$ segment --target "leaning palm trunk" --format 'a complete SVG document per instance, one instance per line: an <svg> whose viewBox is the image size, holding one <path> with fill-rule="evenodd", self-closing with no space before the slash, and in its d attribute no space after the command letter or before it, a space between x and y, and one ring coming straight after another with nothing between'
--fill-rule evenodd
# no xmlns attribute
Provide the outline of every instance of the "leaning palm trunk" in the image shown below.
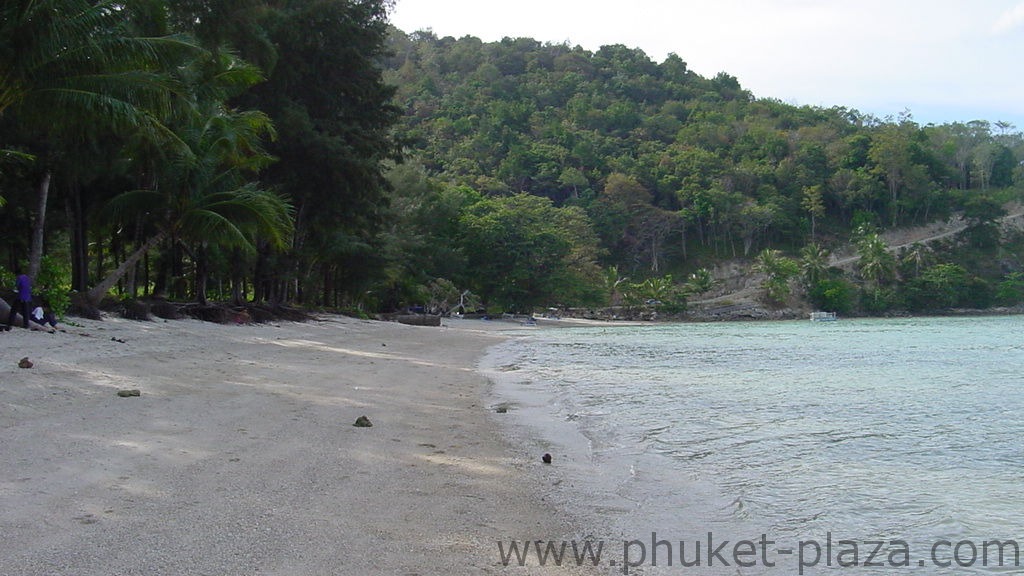
<svg viewBox="0 0 1024 576"><path fill-rule="evenodd" d="M9 314L11 309L9 304L4 300L0 298L0 325L5 325ZM22 322L21 314L16 314L15 320L15 324L18 325Z"/></svg>
<svg viewBox="0 0 1024 576"><path fill-rule="evenodd" d="M97 306L110 289L154 246L158 243L163 240L166 235L164 232L159 232L148 240L119 265L118 268L113 271L104 279L86 293L85 298L86 302L93 306Z"/></svg>

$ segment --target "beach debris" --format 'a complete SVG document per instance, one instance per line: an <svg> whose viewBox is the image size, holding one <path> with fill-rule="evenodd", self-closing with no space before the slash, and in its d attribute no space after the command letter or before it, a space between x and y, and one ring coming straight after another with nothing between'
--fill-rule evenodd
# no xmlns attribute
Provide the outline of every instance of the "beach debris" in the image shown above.
<svg viewBox="0 0 1024 576"><path fill-rule="evenodd" d="M357 418L353 426L358 427L372 427L373 425L369 419L365 415Z"/></svg>
<svg viewBox="0 0 1024 576"><path fill-rule="evenodd" d="M552 458L551 454L547 453L545 453L542 457L542 462L546 464L551 464L552 462Z"/></svg>
<svg viewBox="0 0 1024 576"><path fill-rule="evenodd" d="M401 324L417 326L433 326L437 327L441 326L441 316L428 314L398 314L396 315L388 315L385 319L391 320Z"/></svg>
<svg viewBox="0 0 1024 576"><path fill-rule="evenodd" d="M121 343L125 343L126 341L122 339L115 337L111 337L111 341L113 341Z"/></svg>
<svg viewBox="0 0 1024 576"><path fill-rule="evenodd" d="M495 410L496 413L500 414L504 414L508 412L508 406L504 405L500 405L502 406L498 406Z"/></svg>
<svg viewBox="0 0 1024 576"><path fill-rule="evenodd" d="M117 391L117 396L122 397L138 397L141 395L141 391L138 389L122 389Z"/></svg>
<svg viewBox="0 0 1024 576"><path fill-rule="evenodd" d="M28 357L23 357L18 364L19 368L26 369L32 368L34 364L30 361Z"/></svg>

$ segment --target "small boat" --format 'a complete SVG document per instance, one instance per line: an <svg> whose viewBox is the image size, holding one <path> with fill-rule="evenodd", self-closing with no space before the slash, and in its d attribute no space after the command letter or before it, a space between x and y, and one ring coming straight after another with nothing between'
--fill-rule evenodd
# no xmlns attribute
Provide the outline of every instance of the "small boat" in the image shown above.
<svg viewBox="0 0 1024 576"><path fill-rule="evenodd" d="M838 320L835 312L814 311L810 313L810 320L814 322L832 322Z"/></svg>

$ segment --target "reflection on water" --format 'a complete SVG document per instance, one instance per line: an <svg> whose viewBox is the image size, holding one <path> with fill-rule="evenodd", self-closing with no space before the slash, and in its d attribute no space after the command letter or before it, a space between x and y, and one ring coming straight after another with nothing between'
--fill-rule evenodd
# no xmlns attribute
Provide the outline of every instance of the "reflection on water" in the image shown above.
<svg viewBox="0 0 1024 576"><path fill-rule="evenodd" d="M609 471L593 480L635 506L621 518L626 528L690 539L713 529L734 539L768 536L778 541L825 540L827 533L852 540L897 539L911 543L914 564L936 540L1013 538L1024 544L1024 321L1021 317L843 320L835 323L792 322L695 324L543 330L504 346L497 362L519 368L503 390L511 394L549 394L560 418L570 421L588 438L595 462ZM780 563L775 573L762 566L740 570L739 574L787 573ZM964 573L930 566L906 568L925 573ZM893 567L859 569L870 574L893 573ZM1018 570L987 568L991 572L1024 573Z"/></svg>

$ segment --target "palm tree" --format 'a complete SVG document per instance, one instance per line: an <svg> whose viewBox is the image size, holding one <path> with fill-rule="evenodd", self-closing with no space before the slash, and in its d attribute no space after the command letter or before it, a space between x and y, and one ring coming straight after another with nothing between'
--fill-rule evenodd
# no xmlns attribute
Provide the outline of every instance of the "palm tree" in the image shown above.
<svg viewBox="0 0 1024 576"><path fill-rule="evenodd" d="M914 269L914 277L919 276L922 268L926 265L929 259L930 250L927 246L920 242L915 242L901 254L900 262L905 264L912 265Z"/></svg>
<svg viewBox="0 0 1024 576"><path fill-rule="evenodd" d="M687 290L692 294L702 294L709 291L715 286L716 282L711 272L706 268L701 268L690 274L689 278L686 283Z"/></svg>
<svg viewBox="0 0 1024 576"><path fill-rule="evenodd" d="M868 234L858 244L859 265L861 276L867 281L877 286L891 279L895 268L895 259L882 239L876 234Z"/></svg>
<svg viewBox="0 0 1024 576"><path fill-rule="evenodd" d="M762 285L769 299L778 302L784 301L790 294L789 282L799 271L798 264L775 249L764 249L755 257L754 270L763 273L766 277Z"/></svg>
<svg viewBox="0 0 1024 576"><path fill-rule="evenodd" d="M252 252L257 237L274 247L283 247L290 241L293 223L290 204L281 196L260 188L254 181L255 175L274 160L262 147L262 140L276 136L271 120L263 112L234 110L225 105L227 98L241 93L264 78L257 69L222 48L212 53L202 53L174 73L187 98L180 99L167 118L182 146L165 150L144 138L134 144L141 172L153 173L153 180L145 188L122 193L108 203L108 211L115 219L143 221L157 231L101 282L88 291L86 301L94 306L147 251L165 240L187 252L195 268L195 295L202 305L206 303L207 259L210 246Z"/></svg>
<svg viewBox="0 0 1024 576"><path fill-rule="evenodd" d="M801 255L800 266L805 284L809 287L814 287L825 274L828 269L828 259L830 254L828 250L816 243L812 243L804 246L801 250Z"/></svg>
<svg viewBox="0 0 1024 576"><path fill-rule="evenodd" d="M115 271L89 291L87 299L94 306L130 267L148 250L165 239L185 249L196 268L196 295L201 304L206 302L207 250L210 245L253 252L257 235L276 248L286 246L291 236L293 222L290 204L284 198L245 179L245 175L263 166L272 159L258 145L261 136L273 133L269 118L260 112L238 112L223 110L206 119L202 124L185 131L181 138L188 144L188 152L172 159L160 175L158 188L125 192L113 199L108 207L115 217L144 218L158 231Z"/></svg>
<svg viewBox="0 0 1024 576"><path fill-rule="evenodd" d="M12 0L0 3L0 116L14 116L18 127L39 147L56 146L73 153L76 144L106 130L144 132L166 136L170 134L158 119L161 111L166 110L174 87L163 71L184 51L196 51L196 47L181 37L145 38L133 36L127 32L128 12L123 2L76 0ZM41 167L28 273L34 277L38 272L42 254L42 241L52 170L47 158L36 155Z"/></svg>
<svg viewBox="0 0 1024 576"><path fill-rule="evenodd" d="M605 270L604 279L604 287L609 299L609 303L614 306L618 304L621 299L620 286L630 278L619 275L618 267L613 265Z"/></svg>

